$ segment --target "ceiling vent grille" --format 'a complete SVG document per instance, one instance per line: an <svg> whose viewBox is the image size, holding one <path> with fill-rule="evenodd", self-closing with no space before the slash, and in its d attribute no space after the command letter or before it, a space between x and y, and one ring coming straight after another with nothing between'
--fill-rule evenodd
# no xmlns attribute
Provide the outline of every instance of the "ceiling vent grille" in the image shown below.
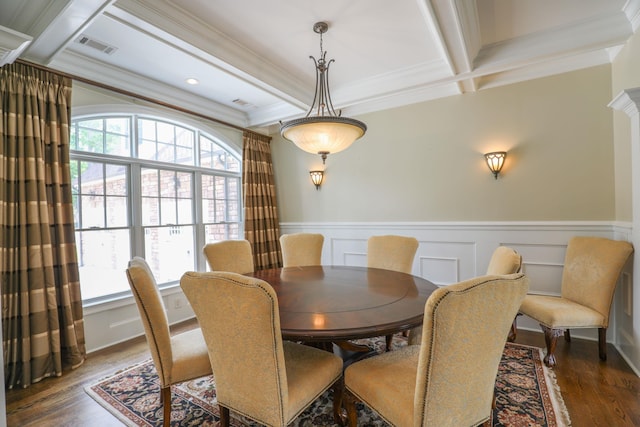
<svg viewBox="0 0 640 427"><path fill-rule="evenodd" d="M117 49L117 48L83 34L78 37L75 42L92 48L100 51L106 54L110 55L114 53Z"/></svg>

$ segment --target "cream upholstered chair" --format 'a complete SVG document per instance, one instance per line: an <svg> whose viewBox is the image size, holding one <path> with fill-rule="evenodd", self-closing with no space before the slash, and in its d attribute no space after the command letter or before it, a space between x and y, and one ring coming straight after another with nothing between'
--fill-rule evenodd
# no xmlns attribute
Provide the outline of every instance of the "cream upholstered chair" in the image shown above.
<svg viewBox="0 0 640 427"><path fill-rule="evenodd" d="M522 265L522 256L512 248L504 246L499 246L494 251L490 260L486 273L486 275L507 275L520 272ZM412 332L409 338L409 345L415 345L420 344L421 338L421 328L416 328L411 331ZM514 320L508 337L508 341L514 341L515 339L517 330L516 321Z"/></svg>
<svg viewBox="0 0 640 427"><path fill-rule="evenodd" d="M609 315L615 288L620 274L627 260L633 251L632 245L627 242L595 237L573 237L568 243L563 270L560 296L528 295L524 300L519 312L539 322L544 333L547 351L544 361L548 366L555 366L555 349L558 336L564 332L566 341L570 340L569 329L584 328L598 328L599 348L599 358L606 361L606 331L609 321Z"/></svg>
<svg viewBox="0 0 640 427"><path fill-rule="evenodd" d="M494 251L490 260L486 273L488 275L504 275L516 273L520 271L522 266L522 257L518 252L511 248L506 246L499 246Z"/></svg>
<svg viewBox="0 0 640 427"><path fill-rule="evenodd" d="M216 381L216 396L220 406L221 426L229 426L229 410L236 412L267 426L286 426L326 390L334 384L334 417L339 420L343 386L342 375L343 360L332 353L309 346L282 340L277 296L271 285L262 280L228 272L187 272L182 276L180 284L192 307L201 326L209 351L211 363Z"/></svg>
<svg viewBox="0 0 640 427"><path fill-rule="evenodd" d="M488 266L486 274L489 275L505 275L520 272L522 267L522 257L518 252L511 248L506 246L499 246L494 250ZM516 320L514 320L507 340L511 342L515 341L517 330Z"/></svg>
<svg viewBox="0 0 640 427"><path fill-rule="evenodd" d="M283 266L288 267L317 265L321 265L321 260L324 237L322 234L310 233L295 233L293 234L284 234L279 238L281 247L283 259Z"/></svg>
<svg viewBox="0 0 640 427"><path fill-rule="evenodd" d="M153 275L146 261L140 257L134 257L129 263L126 272L143 324L146 338L161 385L161 399L163 406L163 423L165 427L170 425L171 413L171 385L188 380L211 374L212 371L206 345L200 328L171 336L166 312L162 298L159 292Z"/></svg>
<svg viewBox="0 0 640 427"><path fill-rule="evenodd" d="M202 250L212 271L227 271L242 274L253 273L255 268L254 265L253 254L250 242L247 240L227 240L206 244Z"/></svg>
<svg viewBox="0 0 640 427"><path fill-rule="evenodd" d="M483 276L437 289L429 298L425 306L422 341L420 346L408 346L354 363L345 369L345 400L350 427L357 425L355 401L361 401L374 410L392 426L476 426L487 420L491 414L497 372L511 323L528 289L528 278L520 273L504 276Z"/></svg>
<svg viewBox="0 0 640 427"><path fill-rule="evenodd" d="M412 237L389 235L384 235L382 236L372 236L368 239L367 246L367 266L370 267L396 271L411 274L414 259L418 246L418 240Z"/></svg>
<svg viewBox="0 0 640 427"><path fill-rule="evenodd" d="M419 244L416 238L410 237L391 235L383 235L381 236L372 236L368 239L367 246L367 266L373 268L377 268L396 271L404 273L411 274L414 258ZM391 350L393 335L386 335L386 349ZM419 327L414 330L409 331L409 335L414 334L414 340L416 335L419 335Z"/></svg>

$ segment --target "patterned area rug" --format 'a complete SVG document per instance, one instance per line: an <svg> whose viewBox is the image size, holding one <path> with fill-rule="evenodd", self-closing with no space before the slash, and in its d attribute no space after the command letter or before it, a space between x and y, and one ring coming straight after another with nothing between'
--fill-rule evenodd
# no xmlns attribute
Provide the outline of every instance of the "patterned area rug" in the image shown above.
<svg viewBox="0 0 640 427"><path fill-rule="evenodd" d="M496 407L485 427L505 426L522 427L546 426L551 427L570 427L570 421L552 371L542 364L542 350L535 347L507 343L499 368L496 384ZM120 372L86 388L88 394L128 426L162 426L162 416L158 378L153 364L150 360ZM216 400L215 382L213 375L175 385L172 389L172 427L201 426L216 426L220 416ZM312 426L333 426L331 392L327 391L290 425L295 427ZM388 425L374 412L360 403L358 409L358 424L362 426L383 427ZM256 423L231 412L231 425L235 427L258 427ZM384 345L384 339L364 341L380 352ZM406 345L402 339L394 339L394 347Z"/></svg>

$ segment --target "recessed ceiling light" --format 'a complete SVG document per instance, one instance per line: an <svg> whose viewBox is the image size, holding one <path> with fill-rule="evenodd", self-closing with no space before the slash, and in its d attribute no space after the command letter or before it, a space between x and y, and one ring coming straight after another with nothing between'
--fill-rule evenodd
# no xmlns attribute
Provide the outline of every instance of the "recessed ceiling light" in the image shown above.
<svg viewBox="0 0 640 427"><path fill-rule="evenodd" d="M184 81L189 84L192 85L196 85L200 82L197 79L193 78L188 78Z"/></svg>

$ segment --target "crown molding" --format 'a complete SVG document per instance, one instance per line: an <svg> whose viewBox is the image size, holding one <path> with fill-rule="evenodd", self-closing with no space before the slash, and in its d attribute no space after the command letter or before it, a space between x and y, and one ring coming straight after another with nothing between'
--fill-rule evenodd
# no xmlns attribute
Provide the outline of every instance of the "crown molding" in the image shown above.
<svg viewBox="0 0 640 427"><path fill-rule="evenodd" d="M168 1L140 2L133 0L119 0L109 11L110 15L161 39L170 38L173 45L193 55L200 55L208 62L238 77L260 89L286 102L305 108L308 100L308 88L312 86L312 82L306 82L275 64L268 59L238 43L208 24L193 16Z"/></svg>
<svg viewBox="0 0 640 427"><path fill-rule="evenodd" d="M640 88L633 88L621 91L608 105L609 107L619 111L622 111L630 117L631 117L640 113Z"/></svg>
<svg viewBox="0 0 640 427"><path fill-rule="evenodd" d="M640 26L640 0L627 0L623 8L623 11L631 24L634 34Z"/></svg>
<svg viewBox="0 0 640 427"><path fill-rule="evenodd" d="M625 43L632 34L631 24L624 13L619 12L602 19L590 19L584 20L573 26L559 28L541 33L536 33L484 46L474 60L474 71L481 71L487 74L530 65L538 62L573 54L583 53Z"/></svg>
<svg viewBox="0 0 640 427"><path fill-rule="evenodd" d="M27 48L33 40L31 36L18 32L6 27L0 26L0 67L14 62Z"/></svg>
<svg viewBox="0 0 640 427"><path fill-rule="evenodd" d="M216 118L241 127L248 127L248 118L245 113L206 99L194 94L139 75L84 56L67 50L57 55L52 63L51 68L133 93L142 95L171 105L175 105L197 113Z"/></svg>
<svg viewBox="0 0 640 427"><path fill-rule="evenodd" d="M579 54L528 65L524 67L482 75L479 79L479 89L487 89L525 81L537 79L559 74L583 69L611 63L611 58L608 49L601 49L601 50Z"/></svg>

